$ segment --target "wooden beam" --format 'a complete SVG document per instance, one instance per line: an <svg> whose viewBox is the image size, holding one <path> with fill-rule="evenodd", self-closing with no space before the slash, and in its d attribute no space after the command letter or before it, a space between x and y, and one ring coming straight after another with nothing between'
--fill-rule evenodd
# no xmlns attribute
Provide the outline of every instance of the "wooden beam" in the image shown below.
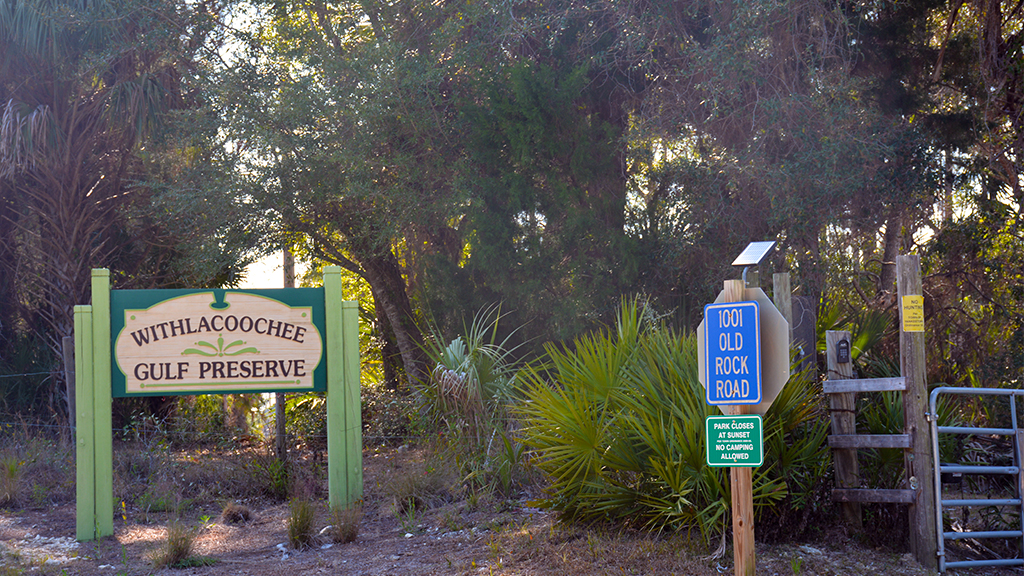
<svg viewBox="0 0 1024 576"><path fill-rule="evenodd" d="M856 394L852 392L828 394L832 435L856 435L855 409L856 403ZM853 377L852 363L838 363L836 351L838 343L843 340L850 341L850 333L843 331L826 331L827 380L836 379L849 382ZM841 489L858 487L860 483L857 455L856 449L837 450L833 456L837 487ZM844 519L854 530L859 531L863 529L861 510L860 505L853 501L845 501L841 508Z"/></svg>
<svg viewBox="0 0 1024 576"><path fill-rule="evenodd" d="M897 256L897 292L900 315L900 357L901 373L906 380L906 390L903 396L905 432L912 436L913 449L905 452L905 464L910 485L920 487L921 494L909 508L911 553L927 570L937 569L938 532L936 524L936 498L934 476L934 458L929 424L926 417L929 401L926 375L925 326L922 283L920 271L920 258L916 255Z"/></svg>
<svg viewBox="0 0 1024 576"><path fill-rule="evenodd" d="M108 269L93 269L91 273L92 323L93 339L94 369L93 395L94 425L96 513L96 539L114 535L113 463L112 418L112 383L110 297L110 273Z"/></svg>
<svg viewBox="0 0 1024 576"><path fill-rule="evenodd" d="M917 491L913 490L889 489L834 489L832 492L832 500L845 503L886 503L911 504L915 502Z"/></svg>
<svg viewBox="0 0 1024 576"><path fill-rule="evenodd" d="M773 276L773 303L789 324L790 328L790 342L793 343L793 325L792 298L790 277L789 273L775 273Z"/></svg>
<svg viewBox="0 0 1024 576"><path fill-rule="evenodd" d="M848 380L828 380L823 383L823 391L827 394L895 391L903 391L907 388L903 377L891 378L856 379Z"/></svg>
<svg viewBox="0 0 1024 576"><path fill-rule="evenodd" d="M91 305L75 305L74 310L74 320L77 406L75 435L76 461L76 539L80 541L92 541L97 539L96 532L97 520L95 484L96 473L94 389L93 314Z"/></svg>
<svg viewBox="0 0 1024 576"><path fill-rule="evenodd" d="M867 448L880 449L884 448L907 449L911 448L911 436L904 434L889 435L875 434L848 434L846 435L829 435L828 440L829 446L836 449L844 449Z"/></svg>
<svg viewBox="0 0 1024 576"><path fill-rule="evenodd" d="M730 471L734 556L734 572L736 576L754 576L756 568L754 529L754 517L752 481L752 467L731 467ZM740 302L745 300L745 287L742 280L725 280L724 285L725 302ZM746 405L722 406L726 413L736 415L749 413L750 407Z"/></svg>

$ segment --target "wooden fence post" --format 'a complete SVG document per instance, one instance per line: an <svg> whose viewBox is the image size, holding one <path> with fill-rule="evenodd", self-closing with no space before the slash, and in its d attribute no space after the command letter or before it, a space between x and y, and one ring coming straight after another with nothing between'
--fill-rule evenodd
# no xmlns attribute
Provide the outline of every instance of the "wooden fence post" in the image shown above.
<svg viewBox="0 0 1024 576"><path fill-rule="evenodd" d="M934 570L937 566L937 531L935 517L934 455L932 449L929 424L926 418L929 400L926 376L922 281L920 273L920 258L916 255L897 256L897 290L900 315L900 358L901 372L907 384L903 399L906 433L911 436L911 449L906 451L906 465L909 488L918 490L916 500L909 506L911 539L911 552L924 567Z"/></svg>
<svg viewBox="0 0 1024 576"><path fill-rule="evenodd" d="M324 268L324 285L327 332L326 346L327 366L327 423L329 504L331 508L346 507L357 503L363 497L362 476L362 440L360 398L360 366L358 334L358 303L343 301L340 267L330 266Z"/></svg>
<svg viewBox="0 0 1024 576"><path fill-rule="evenodd" d="M92 305L76 305L74 309L75 334L76 394L78 401L75 428L76 466L76 539L80 541L95 541L97 521L95 479L96 475L94 410L93 329Z"/></svg>
<svg viewBox="0 0 1024 576"><path fill-rule="evenodd" d="M856 435L856 392L828 394L833 435ZM836 448L834 452L834 463L836 474L836 482L839 488L860 488L860 482L857 448ZM826 350L827 380L847 380L853 378L852 362L840 363L836 360L838 343L842 341L851 342L850 332L842 331L826 331ZM842 502L841 507L844 520L857 532L863 529L861 509L860 502Z"/></svg>
<svg viewBox="0 0 1024 576"><path fill-rule="evenodd" d="M62 353L64 368L66 397L67 395L68 420L71 431L69 435L73 443L74 440L74 430L77 425L76 416L76 400L75 377L76 371L75 348L75 340L74 336L65 336L62 340Z"/></svg>
<svg viewBox="0 0 1024 576"><path fill-rule="evenodd" d="M114 535L113 519L114 515L113 484L112 397L110 274L109 269L93 269L91 273L92 307L93 320L92 325L94 359L93 364L94 377L92 390L94 417L95 481L96 539Z"/></svg>
<svg viewBox="0 0 1024 576"><path fill-rule="evenodd" d="M790 277L789 273L775 273L773 276L773 293L772 295L773 303L789 324L789 330L790 342L793 343L793 323L792 294Z"/></svg>

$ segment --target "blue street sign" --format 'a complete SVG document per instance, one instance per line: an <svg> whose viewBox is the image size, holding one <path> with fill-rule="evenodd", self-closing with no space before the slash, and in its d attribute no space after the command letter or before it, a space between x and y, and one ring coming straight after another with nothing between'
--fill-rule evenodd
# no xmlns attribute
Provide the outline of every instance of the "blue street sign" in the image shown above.
<svg viewBox="0 0 1024 576"><path fill-rule="evenodd" d="M705 380L708 404L716 405L757 404L761 402L761 351L758 303L754 301L709 304L704 307Z"/></svg>

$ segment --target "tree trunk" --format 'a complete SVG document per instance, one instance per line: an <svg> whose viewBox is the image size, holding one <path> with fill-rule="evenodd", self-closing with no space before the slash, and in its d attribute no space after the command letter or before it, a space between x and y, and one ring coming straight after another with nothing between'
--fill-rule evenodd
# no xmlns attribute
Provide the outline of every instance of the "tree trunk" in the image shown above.
<svg viewBox="0 0 1024 576"><path fill-rule="evenodd" d="M426 360L422 347L423 336L416 323L409 297L405 289L405 283L399 263L393 253L389 251L360 260L364 273L374 292L375 298L391 326L401 355L407 378L410 383L424 381Z"/></svg>
<svg viewBox="0 0 1024 576"><path fill-rule="evenodd" d="M882 267L878 287L878 296L888 293L893 293L895 289L897 272L896 261L899 252L901 237L901 220L899 210L894 206L890 211L883 239Z"/></svg>
<svg viewBox="0 0 1024 576"><path fill-rule="evenodd" d="M384 382L386 389L394 392L399 389L399 368L401 364L401 354L395 342L395 337L388 318L384 312L383 307L375 291L372 290L375 308L377 336L381 343L381 353Z"/></svg>

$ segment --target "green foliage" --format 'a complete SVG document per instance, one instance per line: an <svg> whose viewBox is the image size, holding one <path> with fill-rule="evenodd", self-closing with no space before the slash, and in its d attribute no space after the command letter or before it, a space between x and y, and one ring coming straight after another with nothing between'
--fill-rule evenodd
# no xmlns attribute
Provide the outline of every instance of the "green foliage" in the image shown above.
<svg viewBox="0 0 1024 576"><path fill-rule="evenodd" d="M608 520L658 529L698 528L705 539L724 528L729 510L729 484L725 470L705 465L704 419L719 410L706 404L697 373L695 336L680 337L667 328L643 325L640 304L636 301L623 304L616 329L575 338L569 351L547 346L549 363L527 370L524 385L526 400L517 410L523 419L522 440L531 450L536 466L550 477L549 495L541 504L561 512L566 520ZM823 441L826 429L815 408L813 389L805 376L792 378L765 419L766 463L754 473L754 504L759 508L778 503L789 493L808 489L821 481L830 461ZM790 502L795 508L806 504L796 497Z"/></svg>
<svg viewBox="0 0 1024 576"><path fill-rule="evenodd" d="M230 435L228 428L228 421L223 395L189 395L178 397L175 417L172 423L175 433L169 437L180 442L190 444L205 441L214 441L221 440Z"/></svg>
<svg viewBox="0 0 1024 576"><path fill-rule="evenodd" d="M308 393L304 394L291 394L286 397L285 407L287 427L290 433L307 448L322 451L326 449L327 420L326 398L323 393Z"/></svg>
<svg viewBox="0 0 1024 576"><path fill-rule="evenodd" d="M0 413L7 418L23 418L44 421L53 416L49 401L49 381L52 377L53 354L42 339L42 334L35 332L17 333L11 330L9 336L11 340L6 342L0 334Z"/></svg>
<svg viewBox="0 0 1024 576"><path fill-rule="evenodd" d="M977 213L945 228L930 244L924 264L933 270L949 272L931 275L925 289L931 300L932 316L928 319L929 339L928 368L934 379L958 386L1019 387L1024 383L1024 238L1020 215L991 201L978 200Z"/></svg>
<svg viewBox="0 0 1024 576"><path fill-rule="evenodd" d="M867 308L856 308L847 303L841 303L833 300L820 307L816 319L817 352L825 352L825 331L847 330L851 335L851 360L862 374L873 374L879 369L884 370L884 365L878 365L875 370L863 370L885 360L876 356L872 358L872 351L886 339L890 339L896 335L895 324L891 313Z"/></svg>
<svg viewBox="0 0 1024 576"><path fill-rule="evenodd" d="M0 3L0 210L3 222L0 233L6 246L0 253L3 280L0 293L3 321L15 324L0 328L3 335L37 331L59 359L64 337L73 335L73 306L89 302L90 268L109 267L115 287L173 287L177 282L224 284L244 265L253 242L245 213L247 204L228 184L229 164L215 154L218 116L205 107L202 82L217 20L216 11L194 11L178 0L55 2L50 0L5 0ZM71 412L58 411L56 400L63 395L63 376L55 369L50 382L51 411L60 419ZM176 137L160 138L169 126ZM216 165L219 171L190 169Z"/></svg>
<svg viewBox="0 0 1024 576"><path fill-rule="evenodd" d="M17 455L9 454L4 454L0 459L0 507L6 507L16 505L21 497L20 490L22 471L24 463Z"/></svg>
<svg viewBox="0 0 1024 576"><path fill-rule="evenodd" d="M141 509L145 514L167 512L173 512L178 516L183 508L192 503L187 500L182 498L178 491L177 487L170 483L164 482L160 482L151 486L139 496L134 505Z"/></svg>
<svg viewBox="0 0 1024 576"><path fill-rule="evenodd" d="M0 506L45 508L55 503L63 503L73 500L75 491L74 445L42 434L27 426L20 429L8 426L4 430L4 439L0 448Z"/></svg>
<svg viewBox="0 0 1024 576"><path fill-rule="evenodd" d="M509 411L516 398L517 371L514 356L518 347L509 344L519 329L500 337L499 322L505 317L496 306L488 306L477 312L470 326L463 329L463 333L444 345L442 336L435 330L427 353L434 365L430 380L417 387L422 402L435 425L441 428L446 443L443 450L451 454L467 484L511 496L529 476L524 456L525 449L514 433L514 423Z"/></svg>
<svg viewBox="0 0 1024 576"><path fill-rule="evenodd" d="M878 392L858 394L857 419L858 434L904 434L903 392ZM861 465L861 475L869 485L881 488L897 488L903 482L905 475L905 452L898 449L860 449ZM936 406L938 426L964 426L965 421L961 414L961 398L947 394L938 396ZM945 463L959 462L965 437L953 434L940 434L938 461Z"/></svg>
<svg viewBox="0 0 1024 576"><path fill-rule="evenodd" d="M389 390L382 386L367 385L362 388L361 401L363 436L367 442L382 444L401 444L413 437L419 436L432 426L419 408L419 402L410 394Z"/></svg>
<svg viewBox="0 0 1024 576"><path fill-rule="evenodd" d="M625 116L610 108L620 95L593 80L601 71L593 70L585 60L573 61L555 47L542 63L524 60L509 63L486 83L480 105L465 107L471 129L467 154L481 175L469 184L473 195L467 214L465 242L469 249L464 264L454 279L472 285L476 296L516 303L510 310L512 320L522 325L528 338L568 338L609 317L619 293L632 287L637 272L633 239L626 236L623 224L626 188L625 175L619 163Z"/></svg>
<svg viewBox="0 0 1024 576"><path fill-rule="evenodd" d="M443 345L443 337L436 331L429 341L427 352L434 365L429 380L416 387L432 416L439 422L453 428L466 428L465 433L478 443L483 442L491 431L505 426L506 409L513 397L513 383L515 379L514 360L515 347L509 347L510 335L499 341L498 325L503 316L498 306L489 306L478 311L469 327L464 327L464 334Z"/></svg>
<svg viewBox="0 0 1024 576"><path fill-rule="evenodd" d="M268 484L268 492L273 496L279 499L283 499L289 494L289 467L287 463L275 458L272 459L268 458L265 461L265 471Z"/></svg>
<svg viewBox="0 0 1024 576"><path fill-rule="evenodd" d="M451 501L454 494L460 490L459 466L452 466L453 455L443 451L431 452L429 458L394 471L389 477L384 486L384 492L391 499L395 515L401 519L405 519L407 523L414 519L416 514L440 504Z"/></svg>

